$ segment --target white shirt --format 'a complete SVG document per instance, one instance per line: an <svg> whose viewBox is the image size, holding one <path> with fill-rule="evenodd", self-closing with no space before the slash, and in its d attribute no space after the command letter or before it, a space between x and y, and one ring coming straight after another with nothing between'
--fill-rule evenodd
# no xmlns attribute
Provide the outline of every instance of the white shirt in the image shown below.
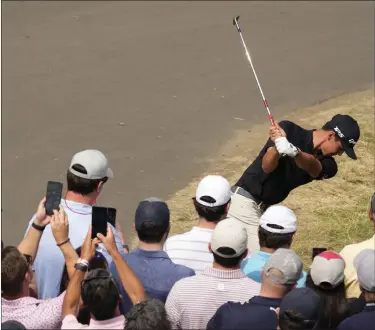
<svg viewBox="0 0 375 330"><path fill-rule="evenodd" d="M168 238L164 246L164 250L172 260L174 263L186 266L194 270L196 274L201 274L206 267L211 267L213 262L213 255L209 252L208 247L214 229L205 229L198 227L193 227L192 230L183 234L173 236Z"/></svg>
<svg viewBox="0 0 375 330"><path fill-rule="evenodd" d="M259 294L261 285L246 276L240 269L234 270L226 270L216 269L207 267L202 274L185 278L175 283L168 296L165 306L167 314L173 329L206 329L209 321L221 305L230 301L245 303L253 297Z"/></svg>
<svg viewBox="0 0 375 330"><path fill-rule="evenodd" d="M51 226L47 224L40 241L38 251L34 262L33 267L37 281L38 293L38 297L41 299L53 298L59 295L61 279L65 263L64 257L60 249L57 245L52 233ZM69 235L70 241L74 249L81 246L87 234L91 221L92 206L62 199L61 204L68 216L69 226ZM112 225L112 230L114 234L117 247L122 252L122 242L115 228ZM96 250L102 253L106 258L109 264L112 260L105 248L100 244ZM30 221L27 232L35 218L35 214Z"/></svg>

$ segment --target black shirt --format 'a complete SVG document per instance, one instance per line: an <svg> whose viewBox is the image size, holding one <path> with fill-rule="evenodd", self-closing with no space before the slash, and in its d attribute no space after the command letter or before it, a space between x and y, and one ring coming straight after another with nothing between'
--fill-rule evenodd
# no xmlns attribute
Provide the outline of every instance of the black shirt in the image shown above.
<svg viewBox="0 0 375 330"><path fill-rule="evenodd" d="M274 146L274 142L269 139L255 160L246 170L236 184L237 186L241 187L263 202L269 205L273 205L282 202L294 188L308 183L314 180L318 180L330 178L336 175L337 171L337 165L332 156L324 156L320 153L316 154L317 159L322 163L322 171L317 178L313 178L304 170L298 167L294 159L290 157L286 156L280 158L277 168L272 173L265 173L262 168L262 159L269 147ZM287 136L287 140L302 151L311 154L315 154L313 143L313 130L307 130L290 121L281 121L279 124L284 130Z"/></svg>
<svg viewBox="0 0 375 330"><path fill-rule="evenodd" d="M282 299L274 298L268 298L260 296L255 296L246 303L242 304L241 303L229 302L222 305L207 324L207 330L222 329L242 329L271 330L277 330L278 318L276 310L280 305Z"/></svg>

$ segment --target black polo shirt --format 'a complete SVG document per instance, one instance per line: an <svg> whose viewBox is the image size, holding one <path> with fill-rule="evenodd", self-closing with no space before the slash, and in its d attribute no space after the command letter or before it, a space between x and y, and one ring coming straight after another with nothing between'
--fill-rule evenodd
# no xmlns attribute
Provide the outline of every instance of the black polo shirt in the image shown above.
<svg viewBox="0 0 375 330"><path fill-rule="evenodd" d="M271 330L276 330L278 325L278 317L276 311L276 309L280 306L282 299L274 298L268 298L260 296L255 296L246 303L242 304L241 303L229 302L222 305L207 324L207 330L222 329L238 329Z"/></svg>
<svg viewBox="0 0 375 330"><path fill-rule="evenodd" d="M337 165L332 156L324 156L320 153L315 155L322 165L322 171L318 178L313 178L304 170L298 167L294 159L290 157L286 156L280 158L277 168L271 173L265 173L262 168L262 159L269 147L274 146L274 142L269 139L255 160L246 170L236 184L237 186L241 187L263 202L269 205L273 205L282 202L294 188L308 183L314 180L318 180L330 178L336 175L337 171ZM288 141L305 152L311 154L315 154L313 144L313 130L307 130L290 121L281 121L279 124L284 130L287 136Z"/></svg>

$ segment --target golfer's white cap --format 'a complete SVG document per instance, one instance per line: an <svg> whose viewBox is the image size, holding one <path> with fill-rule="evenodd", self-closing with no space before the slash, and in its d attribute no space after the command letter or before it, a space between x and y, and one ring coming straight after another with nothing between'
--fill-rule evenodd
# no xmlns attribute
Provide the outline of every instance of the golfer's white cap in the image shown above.
<svg viewBox="0 0 375 330"><path fill-rule="evenodd" d="M260 219L260 227L270 232L283 234L292 233L296 231L296 216L292 210L284 206L279 205L275 205L268 208L263 214ZM277 225L277 228L274 226Z"/></svg>
<svg viewBox="0 0 375 330"><path fill-rule="evenodd" d="M199 182L196 192L196 201L200 204L211 207L220 206L226 204L231 198L231 188L230 184L227 179L221 176L215 175L208 175Z"/></svg>
<svg viewBox="0 0 375 330"><path fill-rule="evenodd" d="M105 177L112 178L114 177L113 171L109 168L107 159L103 153L97 150L84 150L74 155L72 159L70 164L69 171L73 174L81 178L89 179L93 180L97 179L101 179ZM83 173L74 169L73 166L78 164L85 168L86 172L87 173Z"/></svg>
<svg viewBox="0 0 375 330"><path fill-rule="evenodd" d="M211 248L214 253L219 256L225 258L232 258L240 256L247 249L248 239L247 231L241 223L235 219L231 218L227 218L220 221L216 226L213 232L211 239ZM236 254L229 254L231 255L224 254L218 251L221 248L230 248L234 250Z"/></svg>

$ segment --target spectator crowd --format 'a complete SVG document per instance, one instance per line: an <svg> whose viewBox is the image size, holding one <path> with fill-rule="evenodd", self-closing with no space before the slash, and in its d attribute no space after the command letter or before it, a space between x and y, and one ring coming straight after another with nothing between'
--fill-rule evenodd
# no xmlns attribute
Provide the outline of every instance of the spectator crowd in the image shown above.
<svg viewBox="0 0 375 330"><path fill-rule="evenodd" d="M373 329L375 325L375 193L371 198L368 215L374 229L368 240L345 246L341 251L326 250L313 257L311 264L306 265L293 249L293 241L299 223L293 210L281 205L259 208L259 224L250 230L244 224L241 208L237 207L230 212L233 193L230 183L222 176L210 175L203 178L198 185L192 202L197 213L197 224L190 231L170 237L171 224L169 206L157 197L147 197L138 204L134 216L134 227L138 238L137 247L131 251L125 243L120 226L108 224L106 235L100 234L92 240L91 213L104 187L114 176L106 156L98 150L84 150L74 155L66 175L67 190L58 209L50 216L46 214L46 197L42 198L26 229L25 238L16 246L1 246L2 329L126 329L130 330L157 329L263 329L271 330L314 329Z"/></svg>

